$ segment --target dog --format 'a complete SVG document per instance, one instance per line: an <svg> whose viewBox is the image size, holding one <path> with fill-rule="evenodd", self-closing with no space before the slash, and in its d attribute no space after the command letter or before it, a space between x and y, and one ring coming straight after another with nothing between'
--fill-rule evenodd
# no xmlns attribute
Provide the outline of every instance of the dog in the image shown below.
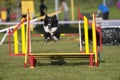
<svg viewBox="0 0 120 80"><path fill-rule="evenodd" d="M58 20L56 15L55 15L51 17L50 17L47 15L45 15L44 24L43 23L44 34L44 38L46 39L43 39L47 42L53 40L56 42L57 41L60 39L60 33L58 29Z"/></svg>

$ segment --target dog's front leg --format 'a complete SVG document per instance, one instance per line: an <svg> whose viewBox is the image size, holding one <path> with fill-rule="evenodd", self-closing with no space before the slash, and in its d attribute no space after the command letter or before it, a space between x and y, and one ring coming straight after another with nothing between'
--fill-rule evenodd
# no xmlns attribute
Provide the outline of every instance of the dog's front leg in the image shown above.
<svg viewBox="0 0 120 80"><path fill-rule="evenodd" d="M54 34L54 33L57 29L57 27L51 27L53 28L49 29L49 31L51 35L51 38Z"/></svg>
<svg viewBox="0 0 120 80"><path fill-rule="evenodd" d="M57 31L58 27L54 27L52 28L51 28L50 32L51 36L54 41L58 41L58 39L55 35L56 31Z"/></svg>

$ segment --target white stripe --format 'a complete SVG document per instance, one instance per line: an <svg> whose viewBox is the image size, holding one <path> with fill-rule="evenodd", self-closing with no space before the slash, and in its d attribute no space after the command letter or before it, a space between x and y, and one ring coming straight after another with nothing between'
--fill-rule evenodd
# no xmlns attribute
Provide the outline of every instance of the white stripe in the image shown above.
<svg viewBox="0 0 120 80"><path fill-rule="evenodd" d="M111 23L112 25L112 23L116 23L120 25L120 20L99 20L95 22L103 24L107 24ZM67 24L65 23L72 24L78 24L79 21L76 20L77 21L59 21L59 24ZM19 23L20 22L0 22L0 25L15 25ZM30 21L32 25L33 24L43 24L43 22L39 21L41 22L33 22L36 21L38 19ZM80 20L81 23L83 24L84 23L83 20ZM90 20L90 22L91 22L91 21ZM116 24L114 24L114 25L115 25Z"/></svg>
<svg viewBox="0 0 120 80"><path fill-rule="evenodd" d="M108 28L109 27L120 28L120 20L101 20L96 22L101 24L101 28ZM78 21L59 21L59 24L68 24L66 23L71 24L78 24ZM0 25L17 25L19 23L17 22L0 22ZM35 19L31 21L30 20L31 24L43 24L43 22L33 22L37 20L38 19ZM9 29L7 28L3 28L5 29L1 29L0 32L0 33L3 32L7 31ZM80 20L81 24L85 23L81 20L81 22ZM12 29L14 27L12 26L9 28ZM91 22L91 21L90 20L90 22Z"/></svg>

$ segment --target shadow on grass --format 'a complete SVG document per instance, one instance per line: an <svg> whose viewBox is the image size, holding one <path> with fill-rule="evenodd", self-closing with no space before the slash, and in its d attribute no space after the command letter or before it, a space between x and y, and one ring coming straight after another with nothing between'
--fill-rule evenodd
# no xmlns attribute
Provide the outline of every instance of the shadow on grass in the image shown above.
<svg viewBox="0 0 120 80"><path fill-rule="evenodd" d="M85 61L87 60L83 61L83 60L79 62L78 61L74 62L76 61L72 62L68 62L64 60L57 60L51 61L51 60L46 63L40 62L38 62L40 61L36 62L36 66L48 66L52 65L59 66L72 66L85 65L89 65L90 64L89 61ZM105 60L100 60L99 65L102 63L105 63ZM88 60L89 60L89 59L88 58ZM94 64L95 66L95 63Z"/></svg>
<svg viewBox="0 0 120 80"><path fill-rule="evenodd" d="M62 66L72 66L85 65L89 65L89 62L67 62L63 60L62 61L58 60L59 61L52 61L49 63L42 63L38 62L37 61L36 66L47 66L51 65Z"/></svg>

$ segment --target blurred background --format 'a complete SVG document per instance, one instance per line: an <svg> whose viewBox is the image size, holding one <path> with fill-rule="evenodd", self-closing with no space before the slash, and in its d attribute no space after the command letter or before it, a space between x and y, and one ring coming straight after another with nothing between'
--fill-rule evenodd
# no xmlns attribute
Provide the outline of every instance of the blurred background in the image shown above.
<svg viewBox="0 0 120 80"><path fill-rule="evenodd" d="M40 5L40 0L0 0L0 19L3 21L19 21L21 17L21 16L25 14L26 8L31 8L32 16L33 17L39 17L40 15L39 7ZM120 0L65 0L66 4L67 3L69 10L70 20L77 20L78 7L80 7L81 13L83 13L87 15L88 15L94 12L96 13L98 8L98 6L100 3L104 3L108 6L110 10L109 19L120 19L120 14L119 16L120 10L120 8L117 7L117 2ZM48 9L47 8L47 13L50 13L55 12L55 11L59 5L60 5L59 0L44 0L44 4L46 5ZM64 15L63 12L62 13L57 16L59 16L59 20L63 20ZM72 8L73 6L73 10Z"/></svg>

